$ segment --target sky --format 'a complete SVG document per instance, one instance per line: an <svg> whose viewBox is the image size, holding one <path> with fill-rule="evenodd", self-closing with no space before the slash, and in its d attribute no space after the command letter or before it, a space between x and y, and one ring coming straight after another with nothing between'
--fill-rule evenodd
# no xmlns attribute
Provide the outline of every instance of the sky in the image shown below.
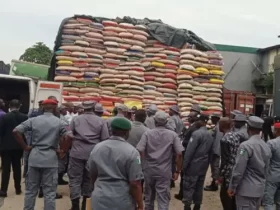
<svg viewBox="0 0 280 210"><path fill-rule="evenodd" d="M252 0L236 0L232 1L218 0L136 0L73 0L49 0L45 1L37 0L0 0L1 5L0 20L0 59L9 64L12 59L18 59L24 53L25 49L33 45L37 42L43 42L52 49L61 22L64 18L72 16L76 14L84 14L93 16L113 18L117 17L130 16L136 18L141 18L160 19L164 22L178 28L184 28L192 31L202 38L212 43L254 47L263 48L274 45L279 44L280 26L279 22L280 18L279 8L280 4L279 0L260 1Z"/></svg>

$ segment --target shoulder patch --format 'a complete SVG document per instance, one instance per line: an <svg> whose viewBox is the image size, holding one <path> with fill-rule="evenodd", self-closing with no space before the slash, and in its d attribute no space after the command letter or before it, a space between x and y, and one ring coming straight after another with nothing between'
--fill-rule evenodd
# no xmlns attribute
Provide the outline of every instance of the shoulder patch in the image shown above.
<svg viewBox="0 0 280 210"><path fill-rule="evenodd" d="M139 156L137 156L137 164L141 164L141 157Z"/></svg>
<svg viewBox="0 0 280 210"><path fill-rule="evenodd" d="M243 156L246 154L246 150L244 149L240 149L240 153L239 154Z"/></svg>
<svg viewBox="0 0 280 210"><path fill-rule="evenodd" d="M193 140L192 136L190 139L190 142L194 141Z"/></svg>

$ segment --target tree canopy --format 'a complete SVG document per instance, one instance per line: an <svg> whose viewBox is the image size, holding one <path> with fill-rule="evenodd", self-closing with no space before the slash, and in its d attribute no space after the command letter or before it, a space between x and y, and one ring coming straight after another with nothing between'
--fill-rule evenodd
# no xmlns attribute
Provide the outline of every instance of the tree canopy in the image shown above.
<svg viewBox="0 0 280 210"><path fill-rule="evenodd" d="M20 60L39 64L50 65L50 63L52 56L52 51L48 48L50 47L46 46L43 42L37 42L36 44L31 47L26 49L24 53L20 56Z"/></svg>

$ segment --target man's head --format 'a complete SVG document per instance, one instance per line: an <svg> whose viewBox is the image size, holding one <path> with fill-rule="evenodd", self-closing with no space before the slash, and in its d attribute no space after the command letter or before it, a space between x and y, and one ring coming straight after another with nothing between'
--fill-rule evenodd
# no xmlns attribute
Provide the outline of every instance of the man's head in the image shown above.
<svg viewBox="0 0 280 210"><path fill-rule="evenodd" d="M120 104L117 106L117 110L118 114L121 114L125 116L126 117L127 117L128 109L128 107L124 104Z"/></svg>
<svg viewBox="0 0 280 210"><path fill-rule="evenodd" d="M143 123L145 122L146 118L147 114L146 116L146 111L144 109L140 109L136 111L135 114L135 121L137 121Z"/></svg>
<svg viewBox="0 0 280 210"><path fill-rule="evenodd" d="M43 101L42 104L44 112L45 112L54 113L52 114L56 113L57 107L58 104L56 100L48 99L47 99Z"/></svg>
<svg viewBox="0 0 280 210"><path fill-rule="evenodd" d="M113 111L112 112L113 116L116 116L118 113L117 107L114 107Z"/></svg>
<svg viewBox="0 0 280 210"><path fill-rule="evenodd" d="M189 116L188 117L188 121L191 125L192 124L197 121L197 119L198 113L196 112L192 112L194 111L190 112Z"/></svg>
<svg viewBox="0 0 280 210"><path fill-rule="evenodd" d="M155 115L157 111L157 106L155 104L151 104L147 110L147 114L149 117Z"/></svg>
<svg viewBox="0 0 280 210"><path fill-rule="evenodd" d="M224 134L230 131L232 126L232 122L230 118L226 117L224 117L220 119L219 124L219 128L220 132L224 133Z"/></svg>
<svg viewBox="0 0 280 210"><path fill-rule="evenodd" d="M240 111L238 110L233 110L233 112L232 110L230 114L232 115L230 115L231 119L233 119L237 116L236 115L244 114Z"/></svg>
<svg viewBox="0 0 280 210"><path fill-rule="evenodd" d="M168 116L165 112L161 111L160 111L156 112L156 113L154 117L156 127L163 126L165 126L167 124L168 120Z"/></svg>
<svg viewBox="0 0 280 210"><path fill-rule="evenodd" d="M247 123L247 129L249 136L258 135L259 135L259 134L262 130L264 121L260 118L255 116L252 116L248 118Z"/></svg>
<svg viewBox="0 0 280 210"><path fill-rule="evenodd" d="M179 107L176 105L172 105L169 110L169 115L171 116L175 115L179 115Z"/></svg>
<svg viewBox="0 0 280 210"><path fill-rule="evenodd" d="M215 125L219 122L221 115L220 117L220 113L213 113L211 116L211 122Z"/></svg>
<svg viewBox="0 0 280 210"><path fill-rule="evenodd" d="M59 111L61 115L65 116L67 114L67 110L66 106L62 105L59 107Z"/></svg>
<svg viewBox="0 0 280 210"><path fill-rule="evenodd" d="M9 107L11 111L15 110L19 110L21 106L20 102L18 101L20 100L14 99L10 101L9 106Z"/></svg>
<svg viewBox="0 0 280 210"><path fill-rule="evenodd" d="M94 108L94 112L96 115L101 117L102 116L104 112L104 108L103 108L102 104L98 103L96 103Z"/></svg>
<svg viewBox="0 0 280 210"><path fill-rule="evenodd" d="M207 115L199 114L197 120L195 124L197 128L203 127L206 126L207 122L209 119L209 117Z"/></svg>
<svg viewBox="0 0 280 210"><path fill-rule="evenodd" d="M242 114L239 114L235 116L234 121L234 127L238 129L243 128L241 127L245 126L247 119L247 117L246 116Z"/></svg>
<svg viewBox="0 0 280 210"><path fill-rule="evenodd" d="M199 105L197 104L193 104L191 108L190 112L194 112L198 114L201 112L201 109Z"/></svg>
<svg viewBox="0 0 280 210"><path fill-rule="evenodd" d="M82 106L85 112L93 112L95 104L93 101L84 101L82 104ZM78 111L77 109L76 111Z"/></svg>
<svg viewBox="0 0 280 210"><path fill-rule="evenodd" d="M5 103L3 99L0 99L0 109L4 109L5 107Z"/></svg>
<svg viewBox="0 0 280 210"><path fill-rule="evenodd" d="M137 107L135 106L134 105L131 109L134 114L137 110Z"/></svg>
<svg viewBox="0 0 280 210"><path fill-rule="evenodd" d="M116 118L111 122L112 134L115 136L121 137L125 139L128 139L129 133L131 128L131 124L130 121L125 118L119 117L121 118Z"/></svg>
<svg viewBox="0 0 280 210"><path fill-rule="evenodd" d="M274 125L274 135L275 137L279 137L280 135L280 122L275 122Z"/></svg>

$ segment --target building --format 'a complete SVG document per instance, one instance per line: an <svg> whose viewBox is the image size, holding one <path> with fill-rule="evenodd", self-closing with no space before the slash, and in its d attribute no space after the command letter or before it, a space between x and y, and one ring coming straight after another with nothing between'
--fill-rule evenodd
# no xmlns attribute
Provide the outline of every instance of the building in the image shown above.
<svg viewBox="0 0 280 210"><path fill-rule="evenodd" d="M274 60L275 56L280 54L280 45L275 45L273 46L261 49L258 50L258 53L261 59L261 68L262 68L264 72L273 72L274 70L273 63L274 65Z"/></svg>
<svg viewBox="0 0 280 210"><path fill-rule="evenodd" d="M224 59L224 66L225 76L224 78L225 82L224 87L227 89L237 91L256 92L254 85L252 81L260 76L260 73L258 67L260 64L260 60L257 52L258 48L247 47L215 44L216 48L222 55Z"/></svg>
<svg viewBox="0 0 280 210"><path fill-rule="evenodd" d="M10 65L8 64L6 64L2 61L0 61L0 74L9 74L10 69Z"/></svg>

